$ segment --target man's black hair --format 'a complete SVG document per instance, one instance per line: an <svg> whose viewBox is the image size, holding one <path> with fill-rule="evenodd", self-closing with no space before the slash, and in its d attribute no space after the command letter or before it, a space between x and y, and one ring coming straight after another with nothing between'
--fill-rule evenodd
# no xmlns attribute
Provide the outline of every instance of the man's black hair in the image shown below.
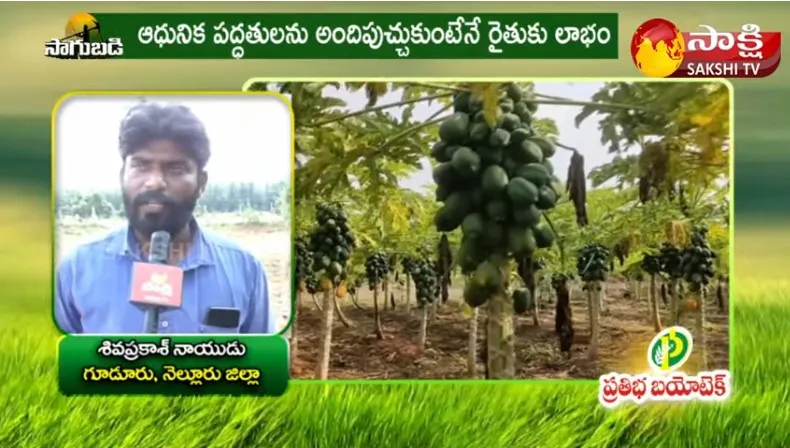
<svg viewBox="0 0 790 448"><path fill-rule="evenodd" d="M165 104L143 101L130 109L120 124L119 143L120 154L123 159L152 141L161 139L170 140L178 144L185 150L190 153L200 169L204 168L210 157L210 149L209 140L204 125L190 109L181 105Z"/></svg>

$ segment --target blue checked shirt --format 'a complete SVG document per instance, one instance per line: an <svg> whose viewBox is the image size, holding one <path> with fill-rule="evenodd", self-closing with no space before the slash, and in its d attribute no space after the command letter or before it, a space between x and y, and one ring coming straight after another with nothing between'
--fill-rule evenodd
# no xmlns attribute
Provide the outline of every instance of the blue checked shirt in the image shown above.
<svg viewBox="0 0 790 448"><path fill-rule="evenodd" d="M192 245L179 266L184 270L182 299L182 307L178 309L162 309L159 319L159 334L216 334L221 333L272 334L276 332L274 315L270 307L265 271L259 260L238 246L200 228L193 222L195 230ZM132 266L134 262L146 260L130 228L126 227L110 234L101 240L81 246L62 260L57 270L55 289L55 318L58 325L64 332L74 334L143 334L144 310L129 302L132 280ZM207 326L203 324L207 311L213 307L230 307L241 309L240 324L236 329Z"/></svg>

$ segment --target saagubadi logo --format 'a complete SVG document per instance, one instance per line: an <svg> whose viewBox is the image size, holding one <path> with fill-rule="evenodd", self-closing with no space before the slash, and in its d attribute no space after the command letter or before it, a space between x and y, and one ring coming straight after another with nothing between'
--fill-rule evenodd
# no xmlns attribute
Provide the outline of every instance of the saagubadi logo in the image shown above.
<svg viewBox="0 0 790 448"><path fill-rule="evenodd" d="M644 74L650 77L697 78L761 78L771 75L778 68L781 57L781 32L762 32L757 24L744 24L739 32L718 32L712 26L702 24L698 26L703 32L683 32L673 22L660 18L654 18L640 25L634 33L630 45L630 51L635 65Z"/></svg>
<svg viewBox="0 0 790 448"><path fill-rule="evenodd" d="M87 13L76 13L68 19L63 37L49 40L45 45L45 57L61 59L107 59L123 55L123 44L119 38L107 38L103 35L101 25L95 17Z"/></svg>
<svg viewBox="0 0 790 448"><path fill-rule="evenodd" d="M727 398L731 392L730 375L727 370L717 370L710 372L700 372L695 375L686 374L680 370L689 360L693 350L693 336L685 327L673 326L657 333L647 347L647 360L652 372L634 375L629 374L611 373L601 376L599 382L599 403L608 408L613 408L625 402L640 404L650 401L721 401Z"/></svg>

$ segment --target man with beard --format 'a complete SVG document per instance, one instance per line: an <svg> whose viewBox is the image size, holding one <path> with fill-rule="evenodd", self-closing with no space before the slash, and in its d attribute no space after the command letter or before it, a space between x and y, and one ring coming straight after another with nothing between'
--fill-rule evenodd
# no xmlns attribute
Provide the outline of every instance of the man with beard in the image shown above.
<svg viewBox="0 0 790 448"><path fill-rule="evenodd" d="M158 332L168 334L227 333L267 334L276 332L269 302L265 272L259 260L236 245L201 228L193 216L196 203L205 190L208 177L205 168L211 153L205 127L187 107L143 102L132 108L120 124L119 147L123 163L119 174L128 225L99 240L82 246L63 259L58 269L56 282L55 317L60 328L67 333L102 334L143 333L145 311L130 301L133 263L146 260L152 232L165 231L172 236L169 264L183 268L182 307L175 309L163 309L159 315ZM241 311L238 327L229 329L204 325L207 310L214 307L236 308Z"/></svg>

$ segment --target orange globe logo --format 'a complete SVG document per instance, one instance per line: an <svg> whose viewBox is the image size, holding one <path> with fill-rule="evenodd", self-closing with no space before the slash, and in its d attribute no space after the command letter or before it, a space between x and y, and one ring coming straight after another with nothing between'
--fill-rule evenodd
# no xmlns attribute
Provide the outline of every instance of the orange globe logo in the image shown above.
<svg viewBox="0 0 790 448"><path fill-rule="evenodd" d="M102 41L100 27L97 20L91 15L87 13L78 13L70 17L66 24L64 40L79 39L88 42L98 42Z"/></svg>
<svg viewBox="0 0 790 448"><path fill-rule="evenodd" d="M684 39L678 27L671 22L660 18L656 18L647 21L637 28L632 38L630 48L633 61L639 70L644 74L650 77L667 77L673 74L682 64L685 51L685 44Z"/></svg>

